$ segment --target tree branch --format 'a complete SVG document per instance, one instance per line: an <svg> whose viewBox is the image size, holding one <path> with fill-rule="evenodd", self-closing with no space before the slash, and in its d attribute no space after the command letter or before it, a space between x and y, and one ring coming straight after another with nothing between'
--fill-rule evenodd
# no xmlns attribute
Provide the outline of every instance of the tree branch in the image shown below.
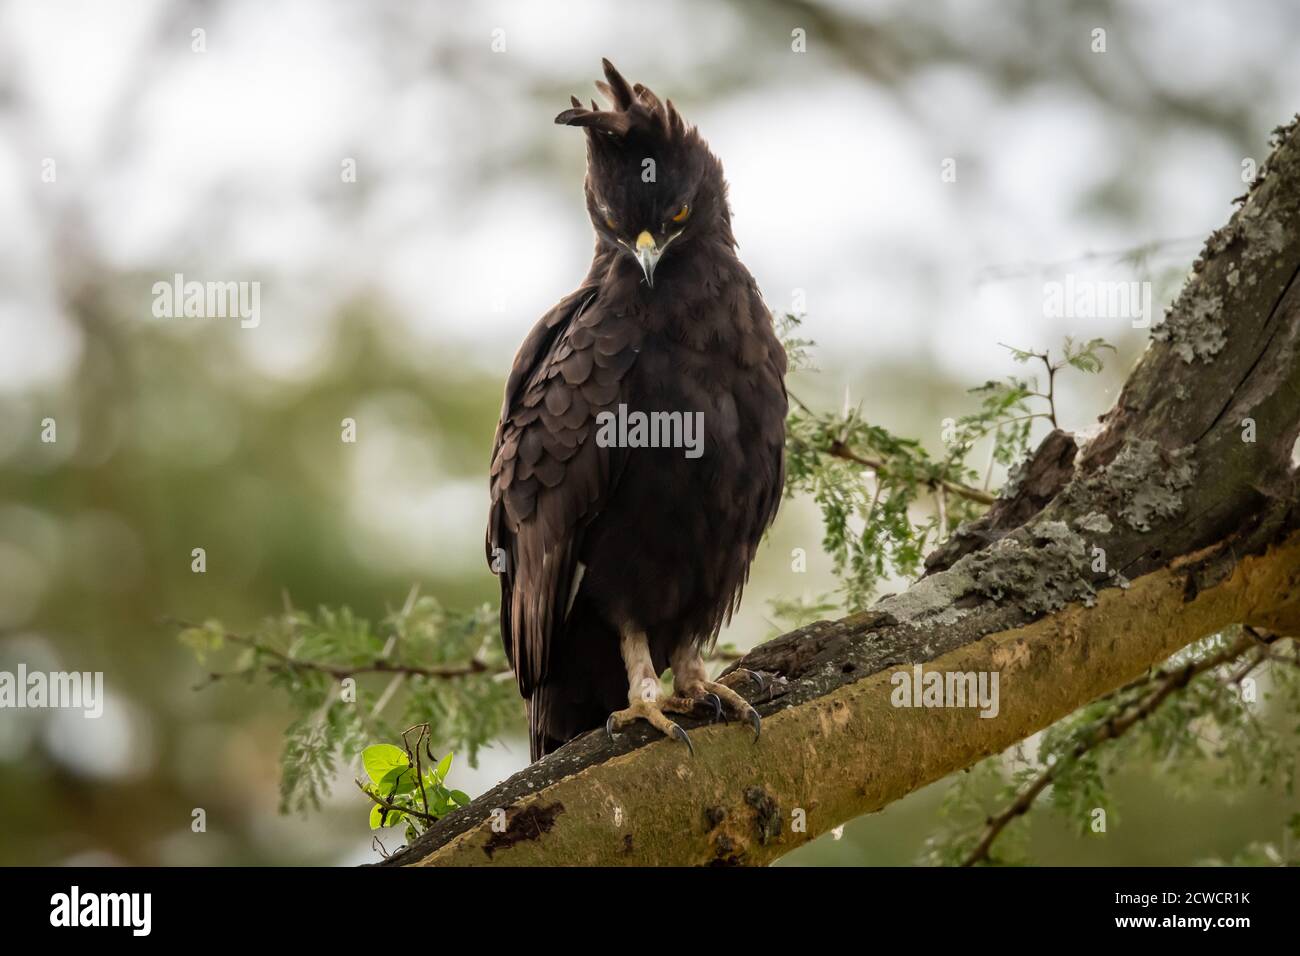
<svg viewBox="0 0 1300 956"><path fill-rule="evenodd" d="M258 639L235 633L223 632L222 637L228 641L272 658L279 663L263 663L232 671L212 671L207 674L205 684L194 689L222 680L298 670L322 673L340 681L358 675L375 673L447 679L483 674L500 675L512 674L512 669L506 664L494 666L475 657L466 662L424 666L394 662L381 658L366 664L336 664L325 661L297 658ZM739 652L725 647L715 647L703 655L706 661L735 661L743 657ZM176 622L183 627L194 627L183 622Z"/></svg>
<svg viewBox="0 0 1300 956"><path fill-rule="evenodd" d="M319 672L340 680L362 674L379 673L447 679L486 673L502 674L511 672L508 666L494 667L476 657L466 662L427 666L409 665L382 659L365 664L343 665L292 657L287 653L254 638L225 631L222 635L225 640L275 659L279 663L258 665L240 670L208 673L208 682L263 673L302 670Z"/></svg>
<svg viewBox="0 0 1300 956"><path fill-rule="evenodd" d="M691 730L697 756L641 727L609 739L600 730L582 736L440 821L387 864L762 864L842 824L1013 744L1099 697L1131 682L1190 642L1234 624L1300 634L1300 496L1291 459L1300 425L1300 134L1292 123L1231 222L1211 236L1190 277L1095 436L1083 447L1059 429L1046 436L1015 486L985 516L938 551L924 578L860 614L799 629L752 650L738 664L776 676L756 705L765 720L758 744L740 727L716 724ZM919 673L998 677L996 715L961 706L901 706L897 692Z"/></svg>

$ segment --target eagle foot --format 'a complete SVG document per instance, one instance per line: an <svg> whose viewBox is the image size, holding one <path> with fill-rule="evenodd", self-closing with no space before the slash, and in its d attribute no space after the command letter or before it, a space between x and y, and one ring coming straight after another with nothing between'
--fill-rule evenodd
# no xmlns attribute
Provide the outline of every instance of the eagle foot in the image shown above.
<svg viewBox="0 0 1300 956"><path fill-rule="evenodd" d="M751 670L744 668L737 668L719 678L719 683L733 688L747 682L752 682L757 688L759 698L765 694L770 685L768 678L762 671Z"/></svg>
<svg viewBox="0 0 1300 956"><path fill-rule="evenodd" d="M680 691L662 701L660 708L664 711L697 717L702 719L706 718L712 723L722 719L724 708L719 696L702 688L693 688L688 691Z"/></svg>
<svg viewBox="0 0 1300 956"><path fill-rule="evenodd" d="M668 719L664 713L667 704L671 702L676 703L675 699L670 698L662 703L652 700L634 700L625 710L612 712L607 719L605 730L608 736L612 738L615 731L623 728L639 719L646 721L666 736L686 743L690 755L694 757L694 748L689 736L681 726Z"/></svg>
<svg viewBox="0 0 1300 956"><path fill-rule="evenodd" d="M680 698L692 699L698 701L711 698L719 703L715 718L722 717L729 720L746 720L753 729L755 743L759 739L761 732L761 718L753 706L743 697L725 683L706 680L698 680L680 688L675 689ZM744 671L745 675L757 678L752 672Z"/></svg>

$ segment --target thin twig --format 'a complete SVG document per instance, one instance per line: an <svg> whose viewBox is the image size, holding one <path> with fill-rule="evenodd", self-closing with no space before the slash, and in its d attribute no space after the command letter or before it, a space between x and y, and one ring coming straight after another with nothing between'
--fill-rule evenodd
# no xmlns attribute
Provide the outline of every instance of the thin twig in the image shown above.
<svg viewBox="0 0 1300 956"><path fill-rule="evenodd" d="M369 791L360 780L354 780L360 790L373 802L386 810L413 816L426 822L433 823L437 822L439 818L431 814L425 813L412 808L397 806Z"/></svg>
<svg viewBox="0 0 1300 956"><path fill-rule="evenodd" d="M1061 366L1050 361L1048 354L1044 353L1041 357L1047 369L1048 377L1048 391L1046 397L1049 407L1050 421L1053 429L1058 428L1054 395L1055 395L1055 376Z"/></svg>
<svg viewBox="0 0 1300 956"><path fill-rule="evenodd" d="M429 808L428 799L423 780L422 765L419 750L420 743L425 741L426 737L431 735L430 725L426 722L412 727L402 732L403 743L406 750L409 764L413 764L424 808L427 814ZM409 741L408 733L418 729L420 733L413 749Z"/></svg>
<svg viewBox="0 0 1300 956"><path fill-rule="evenodd" d="M284 652L252 638L226 631L222 636L229 641L275 658L283 663L230 672L216 672L209 674L209 681L242 676L261 670L276 672L288 670L309 670L327 674L339 680L365 673L384 673L437 678L453 678L488 673L506 673L511 669L503 666L494 668L476 657L467 662L424 667L397 663L381 659L368 664L345 666L327 664L322 662L295 658Z"/></svg>
<svg viewBox="0 0 1300 956"><path fill-rule="evenodd" d="M935 497L937 505L939 525L938 528L938 542L946 541L948 536L947 528L948 524L946 499L947 493L946 489L942 485L935 491Z"/></svg>
<svg viewBox="0 0 1300 956"><path fill-rule="evenodd" d="M840 439L833 439L829 447L820 450L836 458L854 462L882 475L888 475L890 470L887 462L882 459L871 458L860 455ZM953 493L981 504L990 505L997 499L994 495L986 491L959 483L946 478L940 479L928 479L927 483L932 489L941 486ZM808 405L792 393L787 392L789 398L808 414L814 414Z"/></svg>
<svg viewBox="0 0 1300 956"><path fill-rule="evenodd" d="M247 636L226 632L222 636L228 641L270 656L281 662L277 664L264 663L240 670L221 672L209 672L204 683L194 689L225 679L251 676L261 672L277 673L304 670L326 674L340 681L359 674L384 673L395 675L395 681L405 677L417 676L442 679L450 679L483 674L508 678L513 669L504 665L493 667L477 657L463 663L423 666L395 663L381 659L369 664L348 666L334 665L312 660L294 658L282 651ZM703 656L706 661L735 661L744 656L742 652L716 648ZM384 694L385 699L394 688L391 682ZM192 626L181 622L177 622L182 627ZM375 713L381 708L377 703Z"/></svg>
<svg viewBox="0 0 1300 956"><path fill-rule="evenodd" d="M984 479L982 489L987 492L991 482L991 477L996 458L998 447L998 440L1000 433L1001 425L1000 423L994 431L994 437L989 449L989 455Z"/></svg>
<svg viewBox="0 0 1300 956"><path fill-rule="evenodd" d="M996 500L995 496L986 491L944 478L923 479L933 490L941 487L954 494L985 505L990 505ZM883 475L889 475L889 467L886 461L860 455L841 441L835 439L825 451L833 457L854 462Z"/></svg>

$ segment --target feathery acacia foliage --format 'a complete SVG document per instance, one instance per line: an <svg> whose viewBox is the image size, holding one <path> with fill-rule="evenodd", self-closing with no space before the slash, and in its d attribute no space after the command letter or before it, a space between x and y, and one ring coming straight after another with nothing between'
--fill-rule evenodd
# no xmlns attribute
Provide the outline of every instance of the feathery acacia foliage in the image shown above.
<svg viewBox="0 0 1300 956"><path fill-rule="evenodd" d="M285 732L281 780L281 811L290 812L319 809L323 793L333 784L342 763L351 763L368 744L402 739L402 728L426 727L418 745L430 758L434 747L463 752L473 766L481 749L518 721L516 696L499 643L495 613L485 606L464 614L447 610L433 598L412 593L403 607L375 627L346 609L319 609L314 615L293 609L268 620L248 635L230 633L219 621L184 628L179 635L208 670L208 680L263 680L287 699L296 714ZM405 796L405 790L384 797ZM218 661L227 669L213 669Z"/></svg>
<svg viewBox="0 0 1300 956"><path fill-rule="evenodd" d="M927 552L963 522L979 516L995 497L988 489L994 463L1011 470L1008 490L1017 482L1015 468L1026 456L1033 422L1040 419L1056 425L1055 376L1066 367L1093 374L1103 368L1102 352L1113 347L1098 338L1079 344L1067 338L1059 361L1049 354L1010 348L1016 362L1041 361L1048 380L1042 388L1034 375L987 382L969 390L979 405L972 411L943 423L944 454L933 457L919 442L896 435L863 419L860 409L846 403L839 413L815 412L795 397L787 425L787 494L808 493L819 506L824 526L823 548L832 558L846 608L853 612L867 607L886 578L915 576ZM801 319L787 314L780 326L788 350L798 355L804 366L812 342L794 337ZM988 452L982 466L972 460L978 445L987 438Z"/></svg>

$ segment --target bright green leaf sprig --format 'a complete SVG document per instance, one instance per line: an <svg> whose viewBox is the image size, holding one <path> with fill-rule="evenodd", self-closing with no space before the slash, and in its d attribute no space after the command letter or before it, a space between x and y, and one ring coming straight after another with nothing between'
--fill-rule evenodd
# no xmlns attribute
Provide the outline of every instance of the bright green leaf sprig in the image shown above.
<svg viewBox="0 0 1300 956"><path fill-rule="evenodd" d="M454 755L450 752L438 760L431 749L431 732L428 724L422 724L403 732L403 747L383 743L367 746L362 752L362 765L369 779L368 784L357 780L357 785L372 801L369 819L370 829L375 830L406 823L405 836L408 843L413 842L422 831L452 810L470 804L470 797L462 791L448 788L445 784ZM409 737L417 735L413 743Z"/></svg>

